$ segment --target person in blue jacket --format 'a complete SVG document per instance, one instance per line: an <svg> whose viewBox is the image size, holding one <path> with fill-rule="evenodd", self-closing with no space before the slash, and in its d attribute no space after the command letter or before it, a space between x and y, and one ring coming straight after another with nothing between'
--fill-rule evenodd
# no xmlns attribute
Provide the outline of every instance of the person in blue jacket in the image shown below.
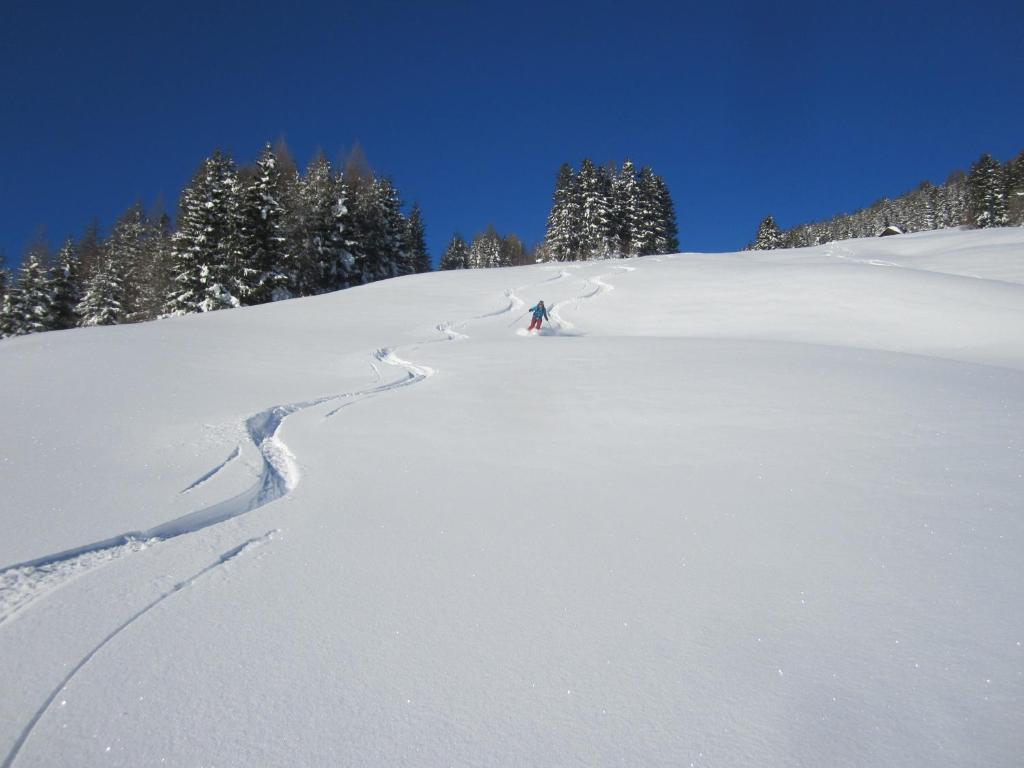
<svg viewBox="0 0 1024 768"><path fill-rule="evenodd" d="M532 313L532 320L529 329L531 332L535 329L539 330L541 328L542 320L549 320L544 303L541 299L536 306L529 308Z"/></svg>

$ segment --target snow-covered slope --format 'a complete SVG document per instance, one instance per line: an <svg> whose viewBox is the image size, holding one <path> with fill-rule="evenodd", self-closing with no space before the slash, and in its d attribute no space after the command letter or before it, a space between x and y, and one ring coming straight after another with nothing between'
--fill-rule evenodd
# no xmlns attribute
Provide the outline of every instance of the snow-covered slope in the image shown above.
<svg viewBox="0 0 1024 768"><path fill-rule="evenodd" d="M0 766L588 765L1018 765L1024 741L1024 229L928 233L779 252L674 256L409 277L308 300L122 328L78 330L0 341L0 531ZM552 307L552 324L539 336L523 336L524 310L539 298Z"/></svg>

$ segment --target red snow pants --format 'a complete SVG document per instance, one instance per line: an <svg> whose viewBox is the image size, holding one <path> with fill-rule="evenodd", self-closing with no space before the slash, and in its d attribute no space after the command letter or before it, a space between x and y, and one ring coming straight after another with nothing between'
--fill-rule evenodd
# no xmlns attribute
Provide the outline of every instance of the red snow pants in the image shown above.
<svg viewBox="0 0 1024 768"><path fill-rule="evenodd" d="M531 331L535 329L541 329L542 318L538 317L534 317L531 322L529 329Z"/></svg>

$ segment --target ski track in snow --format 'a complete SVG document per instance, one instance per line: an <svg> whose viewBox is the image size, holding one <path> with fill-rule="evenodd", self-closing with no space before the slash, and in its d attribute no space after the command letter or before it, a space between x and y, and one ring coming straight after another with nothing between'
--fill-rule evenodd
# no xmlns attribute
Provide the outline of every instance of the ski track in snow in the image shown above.
<svg viewBox="0 0 1024 768"><path fill-rule="evenodd" d="M11 768L22 748L30 736L34 728L61 692L65 690L77 674L100 652L121 633L144 615L171 596L187 588L212 571L230 562L245 553L271 540L276 530L271 530L261 536L250 539L223 553L213 562L186 579L177 583L120 624L87 653L65 676L51 692L23 729L12 745L0 768Z"/></svg>
<svg viewBox="0 0 1024 768"><path fill-rule="evenodd" d="M236 445L232 451L224 461L206 473L180 492L182 494L188 493L204 484L211 479L234 460L240 456L241 445Z"/></svg>
<svg viewBox="0 0 1024 768"><path fill-rule="evenodd" d="M294 455L277 434L287 417L302 410L328 402L342 400L342 404L325 414L325 418L332 417L344 408L371 397L418 383L435 374L433 369L401 359L392 348L385 347L373 352L371 364L378 384L368 388L270 408L249 417L245 423L246 431L253 446L258 450L262 465L259 476L249 488L234 496L146 530L128 532L100 541L8 566L0 571L0 625L38 598L53 591L69 581L121 557L147 549L171 538L195 532L254 510L289 494L299 483L301 474ZM241 455L241 446L236 446L227 458L180 492L185 494L207 483ZM511 287L503 293L508 302L504 308L457 323L462 328L469 322L509 313L525 304ZM454 330L455 323L443 322L434 328L449 340L467 339L467 335ZM406 376L396 381L384 382L378 363L405 370Z"/></svg>
<svg viewBox="0 0 1024 768"><path fill-rule="evenodd" d="M244 422L249 438L259 451L263 464L260 476L250 488L235 496L144 531L134 531L110 539L0 569L0 625L37 598L50 593L74 578L121 557L147 549L171 538L198 531L253 510L289 494L302 478L295 457L277 434L288 416L311 407L342 399L347 401L325 414L326 419L358 401L422 382L436 373L433 368L405 360L396 353L395 348L383 347L373 352L371 365L378 383L371 388L268 408L250 417ZM33 730L59 695L88 663L129 626L172 595L190 586L207 574L253 548L269 541L277 531L273 530L225 551L217 560L161 594L116 627L75 664L39 707L17 737L0 768L11 768ZM512 287L503 291L508 303L504 308L458 323L462 328L470 322L511 313L525 306ZM218 473L241 455L241 446L236 446L226 459L204 474L180 493L187 493L212 480ZM593 285L595 290L572 299L577 302L614 290L614 286L604 281L608 273L586 280L584 285ZM434 328L449 341L470 338L454 329L454 323L442 322ZM405 376L393 382L384 382L377 363L404 370ZM634 267L618 265L615 271L634 271ZM555 279L565 279L571 275L563 269Z"/></svg>
<svg viewBox="0 0 1024 768"><path fill-rule="evenodd" d="M1008 281L998 280L967 272L952 272L909 266L886 260L878 259L858 259L853 256L854 251L847 246L833 243L829 243L827 252L829 256L854 263L875 266L896 268L916 272L923 272L957 278L963 278L990 282L1005 283ZM1007 283L1013 285L1019 285L1016 283Z"/></svg>
<svg viewBox="0 0 1024 768"><path fill-rule="evenodd" d="M557 303L550 308L549 315L561 327L567 329L573 329L575 325L561 316L560 309L571 303L574 309L579 309L582 302L610 292L615 289L614 285L608 283L603 279L612 275L615 271L634 272L637 267L622 265L616 265L613 272L604 273L584 280L584 293ZM593 286L592 290L586 292L587 286Z"/></svg>
<svg viewBox="0 0 1024 768"><path fill-rule="evenodd" d="M245 426L250 442L257 450L262 464L259 476L249 488L234 496L148 529L126 532L110 538L8 566L0 570L0 626L34 601L78 577L121 557L145 550L169 539L195 532L254 510L291 493L300 482L301 474L295 457L278 435L281 426L288 417L300 411L332 401L344 401L323 416L329 418L357 402L421 382L437 373L432 368L405 360L396 354L395 348L383 347L373 352L371 364L377 383L372 387L269 408L247 418ZM568 278L572 274L563 267L555 277L517 289L511 287L504 290L506 305L494 311L457 322L445 321L434 327L449 342L470 338L454 328L463 328L471 322L509 314L526 306L516 290ZM575 327L558 315L558 308L571 301L578 307L580 302L615 289L604 280L610 272L585 280L584 286L593 285L592 291L554 305L549 313L563 328ZM237 445L225 459L180 492L186 494L210 482L224 469L241 456L243 446ZM406 375L396 381L384 382L378 363L403 370ZM634 271L635 267L616 264L614 271Z"/></svg>

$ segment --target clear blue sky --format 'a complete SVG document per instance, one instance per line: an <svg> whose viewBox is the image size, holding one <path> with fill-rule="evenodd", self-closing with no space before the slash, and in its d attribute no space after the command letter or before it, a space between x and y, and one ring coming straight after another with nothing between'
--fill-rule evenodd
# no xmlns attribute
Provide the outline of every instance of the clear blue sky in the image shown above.
<svg viewBox="0 0 1024 768"><path fill-rule="evenodd" d="M421 202L435 261L453 230L469 236L491 223L532 243L542 238L556 170L562 161L635 159L665 176L676 202L684 250L732 250L751 239L762 216L772 212L783 227L853 209L968 165L984 150L1004 161L1024 147L1024 2L701 3L411 2L40 3L7 1L0 28L0 249L15 263L41 226L54 246L98 216L105 229L137 198L149 204L162 198L173 212L181 189L205 156L220 145L242 162L252 161L265 141L284 137L303 166L318 147L339 158L358 140L375 169L393 176L407 202Z"/></svg>

